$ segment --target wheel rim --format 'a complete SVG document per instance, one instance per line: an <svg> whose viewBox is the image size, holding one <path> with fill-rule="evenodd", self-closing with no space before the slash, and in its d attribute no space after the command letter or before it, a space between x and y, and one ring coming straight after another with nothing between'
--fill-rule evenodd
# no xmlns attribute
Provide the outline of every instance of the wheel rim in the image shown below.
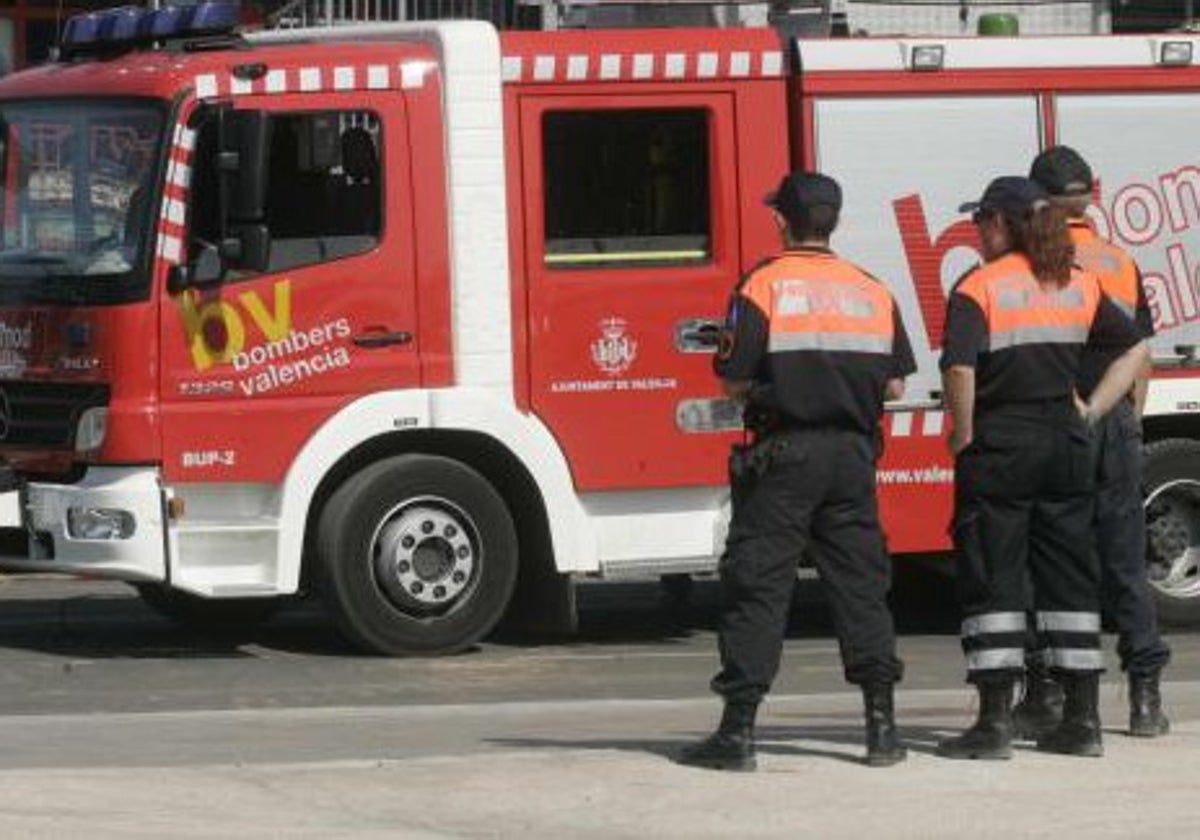
<svg viewBox="0 0 1200 840"><path fill-rule="evenodd" d="M370 548L373 575L376 585L389 602L406 613L424 616L441 616L453 611L467 601L477 585L481 559L481 543L477 526L463 510L446 499L435 497L423 497L407 501L393 508L380 522L373 535Z"/></svg>
<svg viewBox="0 0 1200 840"><path fill-rule="evenodd" d="M1151 585L1165 596L1182 600L1200 597L1200 482L1189 480L1177 480L1156 489L1146 501L1148 574Z"/></svg>

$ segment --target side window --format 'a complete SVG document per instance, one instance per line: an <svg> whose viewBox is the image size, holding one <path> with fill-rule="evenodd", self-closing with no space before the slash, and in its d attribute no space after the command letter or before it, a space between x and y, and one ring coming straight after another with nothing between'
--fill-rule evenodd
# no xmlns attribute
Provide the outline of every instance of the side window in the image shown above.
<svg viewBox="0 0 1200 840"><path fill-rule="evenodd" d="M382 137L377 117L369 112L333 112L273 113L272 118L265 221L271 238L270 273L333 260L368 251L377 245L382 230L383 186L381 163ZM197 139L190 197L191 241L214 242L219 235L220 217L217 167L215 163L217 140L215 122L202 128ZM231 279L248 276L247 272L235 272Z"/></svg>
<svg viewBox="0 0 1200 840"><path fill-rule="evenodd" d="M553 111L543 115L545 233L544 263L550 268L573 268L694 264L711 259L709 159L709 115L704 109Z"/></svg>

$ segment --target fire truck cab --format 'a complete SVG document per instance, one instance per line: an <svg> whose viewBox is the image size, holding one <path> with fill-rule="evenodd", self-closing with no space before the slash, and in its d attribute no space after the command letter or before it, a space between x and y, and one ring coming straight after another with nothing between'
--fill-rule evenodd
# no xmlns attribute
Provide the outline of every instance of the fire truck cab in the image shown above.
<svg viewBox="0 0 1200 840"><path fill-rule="evenodd" d="M1193 65L1194 37L784 40L771 28L510 32L466 21L235 33L223 6L208 4L155 11L122 10L72 20L58 61L1 80L0 449L20 503L22 526L0 531L0 566L128 579L159 610L193 621L253 620L296 592L317 592L351 640L380 653L429 653L458 649L484 636L507 610L537 624L572 623L572 577L686 574L713 571L729 517L724 461L741 419L710 373L717 328L735 281L778 244L762 198L790 166L820 167L844 183L847 208L834 244L892 286L922 362L905 402L889 406L879 483L890 547L897 554L944 551L953 483L935 371L945 290L976 257L973 228L953 210L997 173L1024 171L1037 150L1056 141L1079 146L1102 175L1096 223L1141 259L1162 337L1148 420L1155 575L1167 608L1188 612L1199 597L1200 453L1193 416L1200 406L1190 338L1200 313L1196 254L1200 239L1200 175L1188 144L1200 125L1200 71Z"/></svg>

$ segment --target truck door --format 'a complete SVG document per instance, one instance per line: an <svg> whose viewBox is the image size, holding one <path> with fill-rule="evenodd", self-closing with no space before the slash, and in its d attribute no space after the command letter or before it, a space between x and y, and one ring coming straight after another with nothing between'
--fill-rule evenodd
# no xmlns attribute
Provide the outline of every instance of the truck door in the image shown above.
<svg viewBox="0 0 1200 840"><path fill-rule="evenodd" d="M526 226L525 255L529 281L530 404L565 449L578 488L592 490L720 484L724 481L724 442L701 429L710 421L703 413L720 391L711 369L714 332L739 271L736 181L734 167L733 94L726 93L661 96L522 96L520 108Z"/></svg>
<svg viewBox="0 0 1200 840"><path fill-rule="evenodd" d="M165 473L170 481L279 482L301 444L321 422L345 404L370 391L419 385L420 374L415 315L414 260L404 99L401 92L359 91L345 93L249 95L236 98L237 108L266 111L270 118L270 146L265 225L270 235L270 261L266 272L230 271L215 288L163 295L161 391ZM200 242L216 240L219 224L215 119L196 129L187 197L185 260L195 258ZM168 202L163 214L180 212Z"/></svg>

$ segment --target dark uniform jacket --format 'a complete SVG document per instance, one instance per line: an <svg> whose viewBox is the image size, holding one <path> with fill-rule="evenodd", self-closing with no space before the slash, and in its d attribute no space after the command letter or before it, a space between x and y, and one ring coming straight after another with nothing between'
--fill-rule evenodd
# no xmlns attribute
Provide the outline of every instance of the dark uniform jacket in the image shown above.
<svg viewBox="0 0 1200 840"><path fill-rule="evenodd" d="M764 412L782 426L792 428L839 428L873 434L878 429L886 380L907 376L915 370L912 350L894 299L881 282L824 248L795 248L763 263L743 279L731 300L722 345L715 364L717 374L726 380L753 380L748 412Z"/></svg>
<svg viewBox="0 0 1200 840"><path fill-rule="evenodd" d="M1081 269L1073 269L1069 283L1060 288L1045 288L1036 277L1026 256L1014 252L972 270L959 281L949 299L941 365L943 369L958 365L976 368L976 415L999 405L1069 399L1078 386L1085 347L1118 357L1142 338L1136 326L1102 290L1097 276Z"/></svg>

